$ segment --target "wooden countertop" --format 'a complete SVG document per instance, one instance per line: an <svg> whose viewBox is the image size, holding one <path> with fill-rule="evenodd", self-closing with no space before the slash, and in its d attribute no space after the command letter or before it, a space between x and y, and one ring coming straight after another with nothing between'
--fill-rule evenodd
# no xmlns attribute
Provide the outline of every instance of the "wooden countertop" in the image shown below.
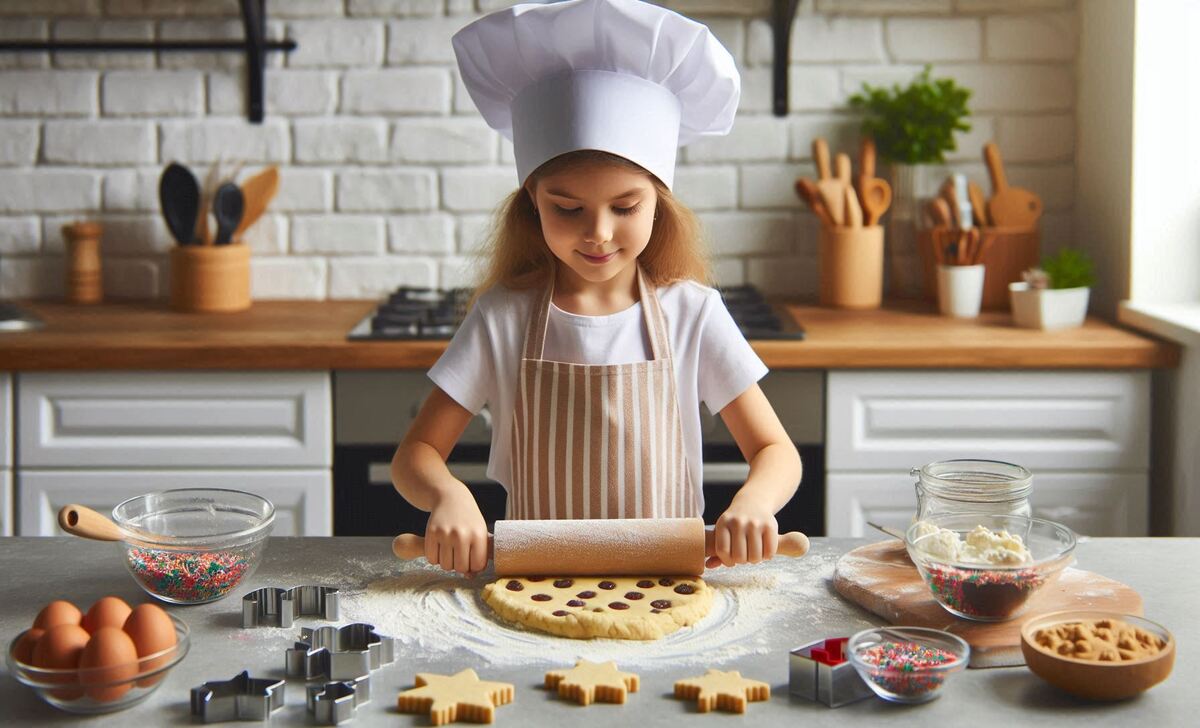
<svg viewBox="0 0 1200 728"><path fill-rule="evenodd" d="M258 301L248 311L231 314L188 314L175 312L158 302L114 303L86 306L41 302L21 303L46 323L44 330L29 332L0 332L0 371L140 369L147 370L197 369L232 370L427 369L437 360L447 342L353 342L345 339L347 332L376 306L373 301ZM961 321L940 316L928 303L896 303L879 310L860 312L835 310L800 304L782 304L806 330L807 338L802 342L752 341L753 347L770 368L856 369L861 368L967 368L1100 369L1176 367L1180 357L1180 347L1091 318L1080 328L1050 333L1013 327L1008 312L985 313L974 321Z"/></svg>

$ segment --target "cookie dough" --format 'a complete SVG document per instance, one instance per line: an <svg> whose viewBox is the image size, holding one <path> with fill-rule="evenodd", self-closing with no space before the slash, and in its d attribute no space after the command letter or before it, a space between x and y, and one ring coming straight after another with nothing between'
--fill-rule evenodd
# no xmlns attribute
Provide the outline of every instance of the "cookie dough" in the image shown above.
<svg viewBox="0 0 1200 728"><path fill-rule="evenodd" d="M619 671L614 661L595 663L581 658L572 669L546 672L544 685L549 689L556 689L561 697L574 700L581 705L587 706L594 701L622 704L626 702L627 693L639 691L639 675Z"/></svg>
<svg viewBox="0 0 1200 728"><path fill-rule="evenodd" d="M677 681L674 686L674 694L677 699L696 699L699 712L708 712L715 707L728 712L745 713L747 702L768 700L770 696L770 685L764 682L743 678L738 671L724 671L709 669L704 676Z"/></svg>
<svg viewBox="0 0 1200 728"><path fill-rule="evenodd" d="M707 614L712 604L713 592L699 577L640 576L636 577L546 577L502 578L484 587L483 599L501 618L538 630L565 637L585 639L598 637L637 640L654 640L697 622Z"/></svg>
<svg viewBox="0 0 1200 728"><path fill-rule="evenodd" d="M451 676L426 673L420 673L416 675L414 688L399 693L397 706L399 711L409 713L420 713L429 712L432 724L438 726L461 719L478 723L493 723L495 706L511 703L514 696L513 684L481 681L473 669L465 669Z"/></svg>

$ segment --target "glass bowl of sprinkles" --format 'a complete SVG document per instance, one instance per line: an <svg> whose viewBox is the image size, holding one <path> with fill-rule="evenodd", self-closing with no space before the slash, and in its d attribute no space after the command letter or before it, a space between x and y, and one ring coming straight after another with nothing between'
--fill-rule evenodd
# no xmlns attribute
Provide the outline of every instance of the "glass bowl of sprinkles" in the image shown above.
<svg viewBox="0 0 1200 728"><path fill-rule="evenodd" d="M163 601L178 604L201 604L221 599L255 571L260 562L274 521L275 509L271 502L255 494L236 490L195 488L160 491L135 497L118 504L113 511L113 520L129 534L121 544L127 568L135 580L146 592Z"/></svg>
<svg viewBox="0 0 1200 728"><path fill-rule="evenodd" d="M1051 521L1026 516L979 513L939 514L917 521L906 532L907 551L936 601L950 613L968 620L990 622L1006 621L1022 613L1029 599L1041 589L1056 580L1064 568L1073 562L1077 536L1067 527ZM957 546L975 545L953 556Z"/></svg>
<svg viewBox="0 0 1200 728"><path fill-rule="evenodd" d="M915 627L882 627L864 630L852 636L847 645L849 660L865 683L881 698L890 702L910 704L923 703L937 698L942 687L951 675L962 670L969 662L970 648L965 641L954 635L940 630Z"/></svg>

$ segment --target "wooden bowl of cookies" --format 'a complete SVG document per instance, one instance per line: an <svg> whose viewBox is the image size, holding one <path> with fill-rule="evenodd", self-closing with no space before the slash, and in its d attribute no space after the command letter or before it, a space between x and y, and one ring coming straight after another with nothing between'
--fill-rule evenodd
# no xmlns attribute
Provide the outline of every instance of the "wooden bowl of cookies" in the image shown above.
<svg viewBox="0 0 1200 728"><path fill-rule="evenodd" d="M1075 696L1096 701L1112 701L1130 698L1163 681L1172 672L1175 656L1175 641L1171 633L1159 624L1138 616L1098 611L1062 611L1038 616L1026 622L1021 628L1021 648L1029 669L1047 682Z"/></svg>

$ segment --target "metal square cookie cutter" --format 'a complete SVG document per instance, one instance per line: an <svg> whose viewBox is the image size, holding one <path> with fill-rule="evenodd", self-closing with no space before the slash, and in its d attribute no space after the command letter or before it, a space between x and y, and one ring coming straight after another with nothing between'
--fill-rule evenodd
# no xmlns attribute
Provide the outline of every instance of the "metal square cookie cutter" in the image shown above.
<svg viewBox="0 0 1200 728"><path fill-rule="evenodd" d="M242 628L263 626L290 628L296 618L307 616L330 621L338 620L339 604L338 588L324 586L304 585L287 589L271 587L259 588L245 595L242 600Z"/></svg>
<svg viewBox="0 0 1200 728"><path fill-rule="evenodd" d="M830 707L836 708L873 695L872 691L863 681L845 655L848 638L829 638L813 642L791 650L789 661L789 693L825 704Z"/></svg>
<svg viewBox="0 0 1200 728"><path fill-rule="evenodd" d="M306 709L312 714L315 721L322 724L336 725L354 718L358 705L370 701L370 676L364 676L355 680L320 683L307 686L306 695Z"/></svg>
<svg viewBox="0 0 1200 728"><path fill-rule="evenodd" d="M288 648L285 657L285 669L287 677L300 677L309 680L324 676L331 680L354 680L381 666L394 661L394 638L378 635L371 624L353 623L340 627L301 628L301 638L293 648Z"/></svg>
<svg viewBox="0 0 1200 728"><path fill-rule="evenodd" d="M191 713L206 723L239 720L268 720L270 714L284 705L285 681L251 678L246 670L231 679L223 681L211 681L192 689L190 695Z"/></svg>

